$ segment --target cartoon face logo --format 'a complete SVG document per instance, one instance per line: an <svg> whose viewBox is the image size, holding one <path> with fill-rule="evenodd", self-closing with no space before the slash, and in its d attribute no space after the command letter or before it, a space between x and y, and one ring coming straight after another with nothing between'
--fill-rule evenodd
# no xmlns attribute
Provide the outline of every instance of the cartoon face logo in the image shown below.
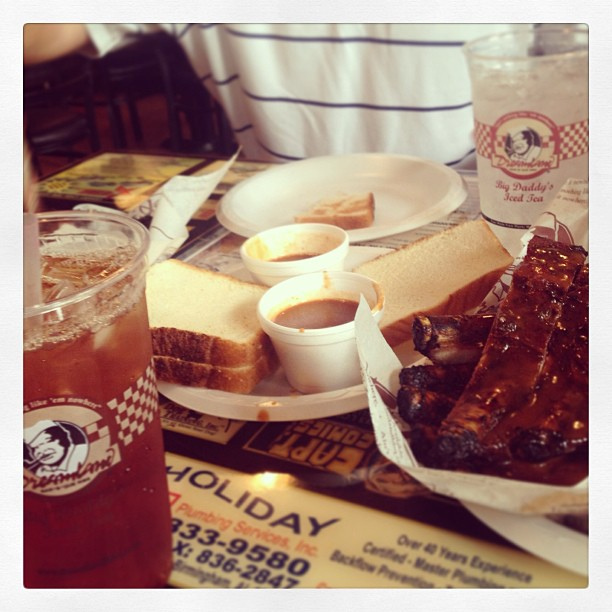
<svg viewBox="0 0 612 612"><path fill-rule="evenodd" d="M87 437L83 430L72 422L44 420L38 422L33 426L24 430L24 467L37 476L46 475L59 472L70 474L76 472L84 464L88 454L89 446Z"/></svg>
<svg viewBox="0 0 612 612"><path fill-rule="evenodd" d="M490 141L490 155L492 166L498 168L509 176L519 179L531 179L559 166L559 130L556 124L549 118L541 114L529 111L521 111L507 114L501 117L491 128L489 133Z"/></svg>
<svg viewBox="0 0 612 612"><path fill-rule="evenodd" d="M516 161L532 162L538 158L541 152L541 146L542 140L540 136L534 129L526 127L507 134L504 144L504 149L509 159Z"/></svg>
<svg viewBox="0 0 612 612"><path fill-rule="evenodd" d="M434 496L432 492L402 469L381 455L378 451L374 451L368 458L368 462L366 466L365 488L370 491L389 497L404 499L416 496L423 497L429 497Z"/></svg>

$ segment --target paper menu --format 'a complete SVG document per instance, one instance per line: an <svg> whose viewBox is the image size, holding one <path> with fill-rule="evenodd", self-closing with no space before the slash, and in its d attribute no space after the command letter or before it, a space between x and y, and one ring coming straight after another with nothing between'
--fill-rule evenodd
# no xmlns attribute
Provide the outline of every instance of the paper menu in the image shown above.
<svg viewBox="0 0 612 612"><path fill-rule="evenodd" d="M97 204L113 205L122 210L130 210L148 199L161 185L174 176L189 171L204 162L203 158L186 157L175 155L157 155L122 153L102 153L72 166L46 179L41 180L38 186L41 197L66 199Z"/></svg>

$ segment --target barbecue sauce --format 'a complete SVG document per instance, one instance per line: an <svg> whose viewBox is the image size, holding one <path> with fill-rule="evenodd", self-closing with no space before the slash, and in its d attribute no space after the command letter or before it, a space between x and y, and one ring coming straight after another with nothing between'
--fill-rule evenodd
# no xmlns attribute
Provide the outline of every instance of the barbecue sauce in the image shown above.
<svg viewBox="0 0 612 612"><path fill-rule="evenodd" d="M357 301L341 298L331 298L308 301L294 305L282 311L273 319L276 324L298 329L320 329L344 324L353 321L355 316L358 305Z"/></svg>
<svg viewBox="0 0 612 612"><path fill-rule="evenodd" d="M273 262L284 262L297 261L314 257L321 255L323 253L318 253L312 252L314 253L298 253L288 254L277 257L267 260Z"/></svg>

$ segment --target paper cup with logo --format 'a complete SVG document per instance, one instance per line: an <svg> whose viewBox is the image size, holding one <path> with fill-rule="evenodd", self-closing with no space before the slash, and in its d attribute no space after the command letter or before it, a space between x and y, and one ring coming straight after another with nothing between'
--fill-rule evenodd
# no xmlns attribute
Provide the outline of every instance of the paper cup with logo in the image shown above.
<svg viewBox="0 0 612 612"><path fill-rule="evenodd" d="M520 238L569 178L588 179L588 31L580 27L552 27L546 26L494 35L468 43L465 48L472 86L477 164L482 214L507 249L515 256L521 248Z"/></svg>
<svg viewBox="0 0 612 612"><path fill-rule="evenodd" d="M384 298L381 287L374 281L363 275L344 271L326 271L306 274L290 278L271 287L259 301L257 313L262 328L271 339L289 382L295 389L303 393L317 393L350 387L361 383L362 379L356 341L354 316L347 322L326 327L290 327L277 322L280 313L297 305L328 300L347 300L358 304L362 296L368 303L374 320L379 324L384 308Z"/></svg>
<svg viewBox="0 0 612 612"><path fill-rule="evenodd" d="M240 251L241 259L253 277L261 283L271 286L288 278L302 274L327 270L342 270L349 250L349 236L344 229L330 224L310 223L297 223L267 229L247 239L241 246Z"/></svg>

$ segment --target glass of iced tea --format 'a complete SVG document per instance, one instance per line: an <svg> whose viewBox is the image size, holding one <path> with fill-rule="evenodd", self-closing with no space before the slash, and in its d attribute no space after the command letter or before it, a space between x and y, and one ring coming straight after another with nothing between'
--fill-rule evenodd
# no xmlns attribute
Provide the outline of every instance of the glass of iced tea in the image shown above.
<svg viewBox="0 0 612 612"><path fill-rule="evenodd" d="M520 238L569 179L588 179L588 30L583 27L540 26L491 36L468 43L465 48L472 86L478 176L482 214L508 250L516 256L521 247Z"/></svg>
<svg viewBox="0 0 612 612"><path fill-rule="evenodd" d="M171 571L171 521L162 438L145 295L146 254L149 234L142 224L117 213L50 212L37 214L42 300L24 308L24 583L26 587L146 588L164 586Z"/></svg>

